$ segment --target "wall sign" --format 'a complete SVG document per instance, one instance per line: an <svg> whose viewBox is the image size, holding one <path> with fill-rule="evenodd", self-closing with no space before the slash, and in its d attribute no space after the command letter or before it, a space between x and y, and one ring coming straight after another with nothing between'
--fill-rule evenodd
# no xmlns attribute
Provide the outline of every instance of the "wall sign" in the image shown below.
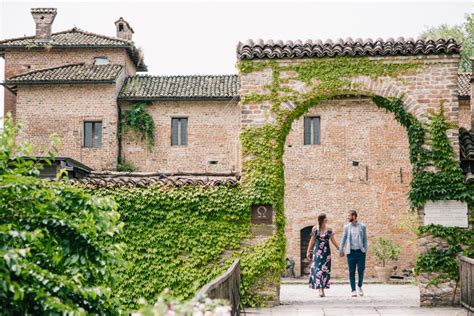
<svg viewBox="0 0 474 316"><path fill-rule="evenodd" d="M429 201L425 204L424 209L424 225L435 224L444 226L449 227L468 227L468 208L467 203L459 201L453 200L446 200L444 201Z"/></svg>
<svg viewBox="0 0 474 316"><path fill-rule="evenodd" d="M273 224L273 208L271 205L267 204L265 205L253 205L252 208L252 218L251 220L252 224Z"/></svg>

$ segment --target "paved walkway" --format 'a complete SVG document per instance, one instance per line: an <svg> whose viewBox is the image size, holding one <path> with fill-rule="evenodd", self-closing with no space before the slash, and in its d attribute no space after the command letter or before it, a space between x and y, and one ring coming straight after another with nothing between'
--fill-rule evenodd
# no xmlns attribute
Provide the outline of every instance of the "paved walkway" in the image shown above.
<svg viewBox="0 0 474 316"><path fill-rule="evenodd" d="M326 297L320 298L317 290L313 290L302 284L282 284L280 296L281 305L272 308L254 309L246 309L246 315L253 315L257 316L266 315L280 316L289 315L304 316L308 315L317 316L323 315L327 316L332 315L355 315L359 316L368 315L388 315L392 316L397 315L439 315L448 316L452 315L461 316L468 316L468 311L462 308L419 308L419 291L417 287L413 285L396 285L368 284L364 285L365 296L361 297L350 297L350 290L348 284L333 284L329 290L326 290Z"/></svg>

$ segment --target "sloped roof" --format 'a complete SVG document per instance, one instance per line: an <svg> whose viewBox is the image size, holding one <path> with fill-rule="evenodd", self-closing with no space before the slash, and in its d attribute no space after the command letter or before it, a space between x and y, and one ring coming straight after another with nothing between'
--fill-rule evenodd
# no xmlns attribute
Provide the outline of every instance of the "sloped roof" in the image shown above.
<svg viewBox="0 0 474 316"><path fill-rule="evenodd" d="M238 98L240 85L238 75L190 75L188 76L132 76L127 79L119 95L119 99L136 100L173 100L177 99L182 100L190 99L194 100L201 99L211 99L220 100Z"/></svg>
<svg viewBox="0 0 474 316"><path fill-rule="evenodd" d="M38 70L15 76L8 78L3 84L14 93L16 93L17 85L26 84L55 84L78 83L113 83L121 72L122 72L123 66L114 64L102 65L87 65L83 63L77 63L79 64L74 64Z"/></svg>
<svg viewBox="0 0 474 316"><path fill-rule="evenodd" d="M280 40L275 41L271 40L264 41L260 39L256 41L249 40L244 43L239 42L237 48L237 58L240 60L259 59L321 57L348 56L374 56L415 55L446 54L459 54L460 50L460 45L453 39L446 40L440 39L435 41L431 40L415 40L411 38L405 39L401 37L395 40L392 38L385 40L379 38L374 40L370 39L363 40L359 38L354 40L352 38L322 41L320 40L308 40L304 42L300 40L284 42Z"/></svg>
<svg viewBox="0 0 474 316"><path fill-rule="evenodd" d="M0 42L0 56L6 48L21 48L50 47L67 48L65 47L76 48L125 48L135 64L140 71L146 71L146 66L141 59L140 53L132 41L102 35L84 31L77 28L74 28L64 31L51 34L51 41L44 43L37 43L34 36L30 36L4 40Z"/></svg>
<svg viewBox="0 0 474 316"><path fill-rule="evenodd" d="M462 98L470 98L471 94L471 82L470 84L471 78L471 74L469 73L461 73L463 74L458 74L458 89L459 97Z"/></svg>
<svg viewBox="0 0 474 316"><path fill-rule="evenodd" d="M474 160L474 131L468 131L468 130L464 128L460 128L459 131L459 142L460 146L461 158L463 160Z"/></svg>
<svg viewBox="0 0 474 316"><path fill-rule="evenodd" d="M113 64L103 65L87 65L83 63L79 63L33 71L8 78L5 82L8 84L35 83L66 82L84 82L82 81L91 82L114 82L117 77L123 69L122 65Z"/></svg>

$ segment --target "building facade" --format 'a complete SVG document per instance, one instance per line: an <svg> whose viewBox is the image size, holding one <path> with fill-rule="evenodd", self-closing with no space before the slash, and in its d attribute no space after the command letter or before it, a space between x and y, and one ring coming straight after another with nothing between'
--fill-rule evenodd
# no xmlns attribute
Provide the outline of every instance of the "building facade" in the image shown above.
<svg viewBox="0 0 474 316"><path fill-rule="evenodd" d="M52 28L57 9L43 8L31 10L36 23L36 35L0 41L0 55L5 59L5 113L11 113L15 121L24 124L19 140L27 140L37 146L48 144L48 135L57 132L63 141L59 154L79 162L97 171L114 171L119 161L132 164L137 172L160 174L211 176L228 175L241 176L240 132L248 127L261 126L268 122L266 104L256 102L242 103L240 98L267 91L273 74L267 69L252 74L188 76L157 76L136 74L147 70L143 57L132 41L134 30L122 17L115 22L116 38L75 29L53 33ZM392 114L375 106L370 98L349 96L328 101L310 110L293 123L285 144L285 195L287 256L296 261L296 275L305 275L308 263L304 258L309 232L320 212L327 212L339 241L346 212L350 209L358 210L369 231L369 240L377 236L390 237L403 247L402 257L397 263L398 271L411 270L416 253L415 236L398 224L407 220L409 204L407 198L411 177L408 139L405 131ZM279 64L298 63L308 58L329 58L340 55L396 62L410 60L424 64L423 70L396 81L385 80L383 84L362 77L361 82L376 94L405 96L408 111L421 119L444 102L448 118L462 129L448 132L468 179L472 179L474 154L473 117L474 103L471 99L473 87L472 74L458 74L459 46L451 41L390 40L384 41L290 42L250 42L238 45L238 59L275 59ZM119 117L138 103L143 103L154 122L154 146L150 149L132 133L119 134ZM334 276L343 276L346 269L344 259L334 259ZM374 275L374 257L368 259L368 275ZM305 90L302 82L289 82L292 88Z"/></svg>

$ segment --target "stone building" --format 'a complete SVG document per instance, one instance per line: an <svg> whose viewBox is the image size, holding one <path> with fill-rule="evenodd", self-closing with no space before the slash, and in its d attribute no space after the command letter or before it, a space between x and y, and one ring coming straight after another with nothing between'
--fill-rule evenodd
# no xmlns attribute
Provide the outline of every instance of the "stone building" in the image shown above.
<svg viewBox="0 0 474 316"><path fill-rule="evenodd" d="M97 171L115 171L119 158L133 164L138 172L161 174L207 176L241 176L240 132L247 127L260 126L267 122L265 104L254 102L242 104L241 97L266 90L272 76L269 68L252 74L188 76L161 76L136 74L147 70L143 56L133 42L133 28L122 17L115 22L116 38L75 29L52 33L56 8L31 9L36 25L36 35L0 41L0 55L5 59L5 113L11 112L16 121L25 124L19 139L25 139L36 145L46 145L50 133L57 132L63 141L59 156L68 157ZM308 111L302 118L294 122L285 144L285 193L287 256L296 260L296 275L304 275L307 264L304 257L309 232L320 212L326 212L339 241L346 211L355 208L368 226L369 240L377 236L391 237L403 247L402 257L397 263L397 270L411 269L416 252L413 235L397 224L410 220L407 216L411 171L407 133L391 113L377 107L366 97L345 97L329 101ZM237 46L238 60L272 59L281 64L296 63L308 58L330 58L334 56L368 57L376 60L397 61L412 60L424 64L423 71L403 77L403 83L387 80L381 83L363 77L360 82L367 85L369 90L383 96L404 95L409 111L420 118L443 102L450 120L461 127L459 142L457 129L449 133L468 179L473 180L474 136L469 130L474 126L471 74L458 74L459 46L454 41L388 40L349 40L332 42L248 42ZM154 121L155 146L150 150L129 133L118 138L119 115L138 102L144 102ZM334 276L342 276L345 270L345 260L334 258ZM367 274L374 275L374 257L369 257ZM305 89L301 82L292 82L294 89Z"/></svg>

